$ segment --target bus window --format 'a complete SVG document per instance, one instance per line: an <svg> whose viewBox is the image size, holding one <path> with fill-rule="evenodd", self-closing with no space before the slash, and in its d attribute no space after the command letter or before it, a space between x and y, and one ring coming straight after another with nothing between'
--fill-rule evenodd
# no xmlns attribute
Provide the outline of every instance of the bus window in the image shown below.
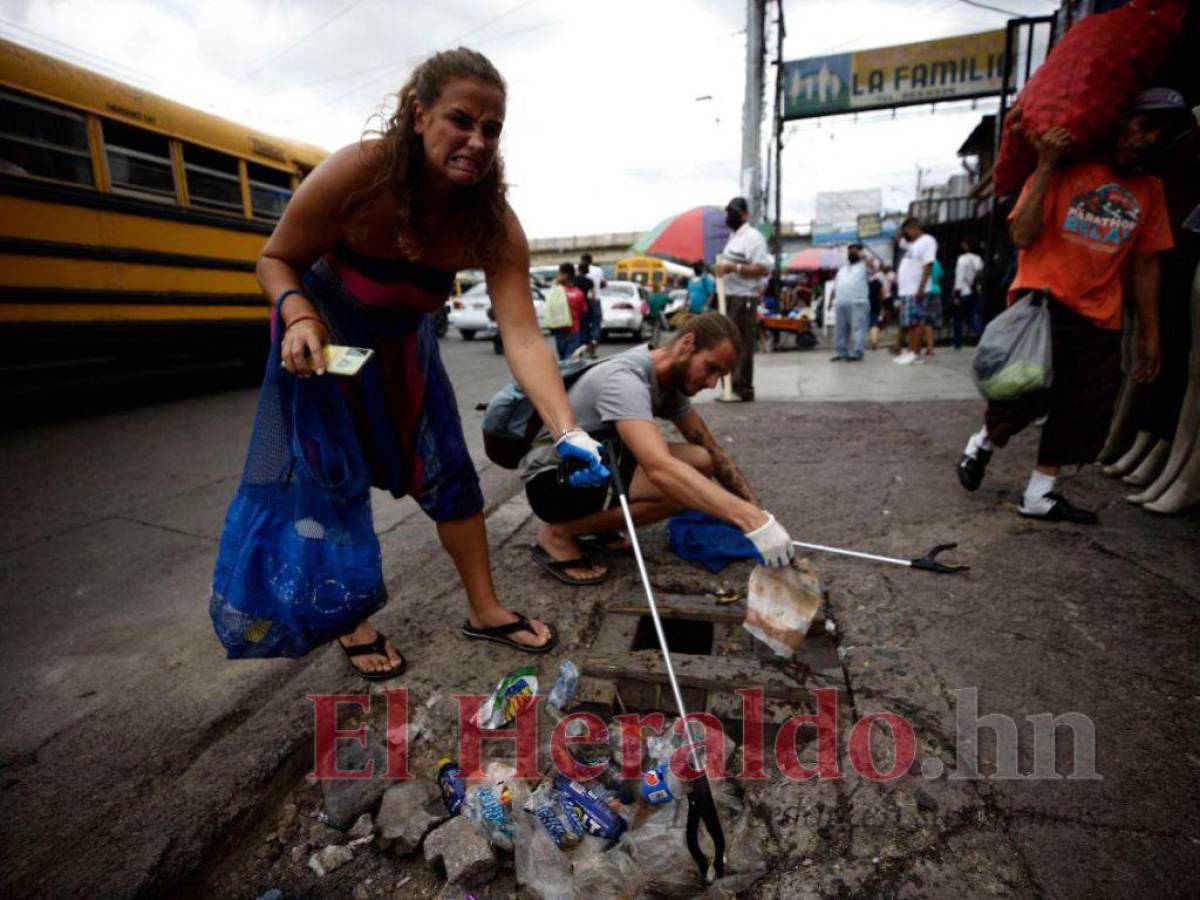
<svg viewBox="0 0 1200 900"><path fill-rule="evenodd" d="M175 202L176 196L168 139L161 135L111 120L105 119L102 124L109 168L114 191L132 193L158 200Z"/></svg>
<svg viewBox="0 0 1200 900"><path fill-rule="evenodd" d="M5 91L0 91L0 173L37 176L91 186L94 182L85 120L83 116L63 108Z"/></svg>
<svg viewBox="0 0 1200 900"><path fill-rule="evenodd" d="M230 155L189 144L184 144L183 153L189 199L192 206L243 215L243 209L237 158Z"/></svg>
<svg viewBox="0 0 1200 900"><path fill-rule="evenodd" d="M289 173L252 163L247 164L252 210L255 217L275 220L279 219L291 195L291 177Z"/></svg>

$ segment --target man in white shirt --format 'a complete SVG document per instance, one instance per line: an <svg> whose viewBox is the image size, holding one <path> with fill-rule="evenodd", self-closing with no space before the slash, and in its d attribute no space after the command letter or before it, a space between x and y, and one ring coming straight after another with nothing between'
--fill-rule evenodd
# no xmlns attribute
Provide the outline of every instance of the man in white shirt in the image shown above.
<svg viewBox="0 0 1200 900"><path fill-rule="evenodd" d="M983 261L975 250L974 242L970 239L964 239L961 243L961 252L956 261L952 311L952 325L953 345L956 350L961 349L964 326L977 335L983 331L980 316L980 298L976 289L976 284L983 269Z"/></svg>
<svg viewBox="0 0 1200 900"><path fill-rule="evenodd" d="M925 330L930 327L931 316L928 293L934 260L937 255L937 241L933 236L925 233L919 219L911 216L903 222L900 231L899 247L904 253L897 272L897 302L900 330L899 345L902 346L907 334L908 348L894 360L901 364L920 362L919 349Z"/></svg>
<svg viewBox="0 0 1200 900"><path fill-rule="evenodd" d="M732 372L732 389L737 401L754 401L753 370L753 359L758 302L773 262L763 235L750 224L748 203L744 197L735 197L726 206L726 222L732 233L714 269L717 278L725 278L726 313L736 326L741 338L741 347L738 361Z"/></svg>
<svg viewBox="0 0 1200 900"><path fill-rule="evenodd" d="M875 265L864 256L862 244L854 243L847 248L848 262L839 269L833 285L835 324L835 353L830 361L862 361L864 345L870 312L869 279Z"/></svg>

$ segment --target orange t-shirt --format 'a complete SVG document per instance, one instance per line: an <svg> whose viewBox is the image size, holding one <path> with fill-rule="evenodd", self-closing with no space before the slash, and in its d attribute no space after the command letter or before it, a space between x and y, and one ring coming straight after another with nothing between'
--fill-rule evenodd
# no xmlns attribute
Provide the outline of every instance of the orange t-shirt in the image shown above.
<svg viewBox="0 0 1200 900"><path fill-rule="evenodd" d="M1017 273L1010 289L1010 300L1019 290L1038 289L1049 292L1054 298L1107 330L1122 329L1121 269L1130 252L1146 254L1170 249L1173 245L1161 181L1146 174L1119 174L1105 161L1085 161L1057 171L1051 176L1044 202L1042 230L1032 246L1019 252ZM1025 186L1014 212L1024 200L1032 179Z"/></svg>

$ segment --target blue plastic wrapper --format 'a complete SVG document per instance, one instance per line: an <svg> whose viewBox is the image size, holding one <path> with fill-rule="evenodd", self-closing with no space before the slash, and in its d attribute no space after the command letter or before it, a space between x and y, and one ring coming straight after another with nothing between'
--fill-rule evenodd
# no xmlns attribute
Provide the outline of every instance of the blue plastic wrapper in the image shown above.
<svg viewBox="0 0 1200 900"><path fill-rule="evenodd" d="M558 775L554 781L554 788L558 792L563 810L569 819L574 818L587 834L611 841L616 841L627 828L625 820L611 809L605 799L579 783Z"/></svg>

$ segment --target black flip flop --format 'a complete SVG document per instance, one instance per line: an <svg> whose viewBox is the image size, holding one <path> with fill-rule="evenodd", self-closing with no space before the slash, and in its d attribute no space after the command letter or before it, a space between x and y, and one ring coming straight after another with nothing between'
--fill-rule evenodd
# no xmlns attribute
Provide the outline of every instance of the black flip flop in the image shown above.
<svg viewBox="0 0 1200 900"><path fill-rule="evenodd" d="M577 542L587 551L598 554L609 555L633 556L632 547L627 535L619 530L595 535L577 538ZM626 546L613 549L612 545L623 541L626 542Z"/></svg>
<svg viewBox="0 0 1200 900"><path fill-rule="evenodd" d="M357 676L369 681L384 681L397 677L406 670L406 661L402 654L400 664L393 668L376 672L372 671L368 672L361 669L353 663L353 658L368 655L381 655L388 659L385 634L377 631L377 637L372 643L346 647L339 638L336 642L343 652L351 668Z"/></svg>
<svg viewBox="0 0 1200 900"><path fill-rule="evenodd" d="M585 552L582 557L566 560L554 560L547 551L536 543L530 549L531 555L536 563L545 571L563 583L574 586L587 586L600 584L607 579L609 573L607 568L603 574L589 578L576 578L569 575L566 570L574 568L589 568L595 566L597 561L592 554Z"/></svg>
<svg viewBox="0 0 1200 900"><path fill-rule="evenodd" d="M557 632L552 625L548 625L550 633L546 642L539 646L527 645L514 640L508 636L517 631L526 631L536 636L536 631L525 615L514 610L514 614L518 617L516 621L505 625L485 628L477 628L470 625L469 620L464 623L461 630L466 637L473 639L493 641L524 652L535 654L547 653L558 644Z"/></svg>

